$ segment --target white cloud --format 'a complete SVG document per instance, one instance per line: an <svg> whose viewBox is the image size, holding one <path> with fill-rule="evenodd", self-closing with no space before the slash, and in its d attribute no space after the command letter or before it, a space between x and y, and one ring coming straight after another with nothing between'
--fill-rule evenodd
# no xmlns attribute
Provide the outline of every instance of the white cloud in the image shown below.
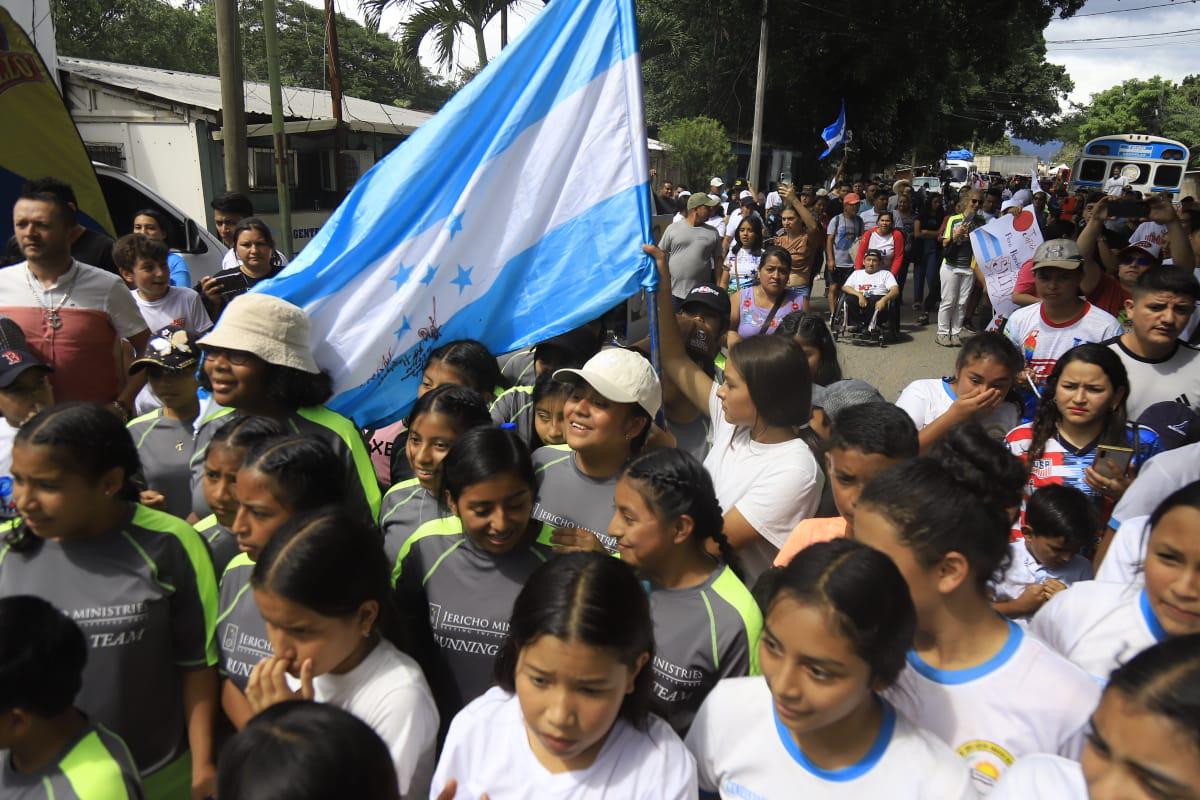
<svg viewBox="0 0 1200 800"><path fill-rule="evenodd" d="M1070 101L1083 104L1089 101L1091 95L1132 78L1147 79L1157 75L1176 81L1190 74L1200 73L1200 33L1143 40L1115 40L1055 45L1048 44L1047 61L1065 66L1075 84ZM1200 28L1200 6L1193 2L1178 2L1172 7L1053 20L1044 32L1047 41L1136 35ZM1152 0L1091 0L1078 12L1084 14L1157 4Z"/></svg>

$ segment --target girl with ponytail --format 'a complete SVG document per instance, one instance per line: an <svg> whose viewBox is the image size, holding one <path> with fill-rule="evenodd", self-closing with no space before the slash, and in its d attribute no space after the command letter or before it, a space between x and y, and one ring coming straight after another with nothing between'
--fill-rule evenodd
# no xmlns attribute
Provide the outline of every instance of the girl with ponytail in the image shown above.
<svg viewBox="0 0 1200 800"><path fill-rule="evenodd" d="M127 742L149 799L212 795L215 783L213 723L217 697L216 652L210 643L216 615L217 588L211 559L199 534L182 519L138 505L139 492L133 480L140 462L130 433L115 415L95 404L70 404L44 410L25 423L16 436L12 454L14 501L21 518L10 522L0 554L0 596L37 595L83 625L89 652L76 704L93 723L109 728Z"/></svg>
<svg viewBox="0 0 1200 800"><path fill-rule="evenodd" d="M685 451L661 448L642 455L628 465L615 487L616 510L607 532L616 540L619 556L649 582L651 610L657 647L654 674L653 710L669 722L680 735L685 735L699 706L719 679L757 673L757 646L763 616L740 578L735 554L723 532L723 517L711 479L699 461Z"/></svg>
<svg viewBox="0 0 1200 800"><path fill-rule="evenodd" d="M971 765L977 789L986 794L1015 759L1031 753L1051 753L1075 759L1082 748L1088 713L1099 697L1096 683L1052 649L991 609L988 583L1003 573L1009 559L1008 528L1019 506L1024 477L1023 465L975 422L951 429L929 454L897 465L875 476L861 493L855 513L854 538L890 556L906 579L916 611L917 629L904 672L885 696L918 725L942 738Z"/></svg>

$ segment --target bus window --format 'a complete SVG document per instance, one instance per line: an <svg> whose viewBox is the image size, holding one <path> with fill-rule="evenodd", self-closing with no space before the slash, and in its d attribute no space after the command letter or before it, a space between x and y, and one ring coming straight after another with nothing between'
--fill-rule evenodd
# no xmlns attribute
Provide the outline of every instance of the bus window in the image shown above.
<svg viewBox="0 0 1200 800"><path fill-rule="evenodd" d="M1183 171L1183 167L1176 165L1159 165L1155 171L1154 186L1167 187L1176 187L1180 185Z"/></svg>
<svg viewBox="0 0 1200 800"><path fill-rule="evenodd" d="M1089 159L1085 159L1082 164L1076 180L1091 182L1104 182L1108 176L1107 162L1101 160Z"/></svg>

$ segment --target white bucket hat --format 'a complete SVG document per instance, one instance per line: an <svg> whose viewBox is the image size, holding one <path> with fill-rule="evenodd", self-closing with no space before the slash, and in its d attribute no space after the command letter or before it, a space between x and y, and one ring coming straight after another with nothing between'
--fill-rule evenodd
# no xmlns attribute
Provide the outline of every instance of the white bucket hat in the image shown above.
<svg viewBox="0 0 1200 800"><path fill-rule="evenodd" d="M197 342L199 346L248 352L270 364L292 368L317 375L320 371L313 357L310 345L310 321L302 309L280 298L260 293L239 295L229 303L215 328Z"/></svg>
<svg viewBox="0 0 1200 800"><path fill-rule="evenodd" d="M569 380L573 375L584 380L601 395L610 401L622 403L635 403L644 409L651 418L655 417L661 406L661 384L649 361L639 353L621 348L611 348L600 352L591 358L579 369L559 369L553 375L558 381Z"/></svg>

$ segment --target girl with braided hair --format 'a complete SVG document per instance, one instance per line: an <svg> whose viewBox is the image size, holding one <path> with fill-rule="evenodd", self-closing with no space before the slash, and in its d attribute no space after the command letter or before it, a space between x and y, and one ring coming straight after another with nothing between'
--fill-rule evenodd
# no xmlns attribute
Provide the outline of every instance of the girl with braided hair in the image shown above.
<svg viewBox="0 0 1200 800"><path fill-rule="evenodd" d="M655 640L653 711L663 717L681 735L685 735L698 708L719 679L757 673L757 643L763 620L754 599L739 577L735 554L723 532L723 517L711 479L699 461L683 450L659 449L643 454L628 465L615 486L616 509L607 533L617 541L618 555L648 581Z"/></svg>
<svg viewBox="0 0 1200 800"><path fill-rule="evenodd" d="M536 483L531 456L515 432L490 426L470 428L457 439L443 461L440 491L449 515L426 522L402 542L391 573L405 631L406 645L429 677L444 729L463 707L487 691L492 684L494 658L507 636L512 605L530 575L553 555L550 544L553 528L533 518Z"/></svg>

